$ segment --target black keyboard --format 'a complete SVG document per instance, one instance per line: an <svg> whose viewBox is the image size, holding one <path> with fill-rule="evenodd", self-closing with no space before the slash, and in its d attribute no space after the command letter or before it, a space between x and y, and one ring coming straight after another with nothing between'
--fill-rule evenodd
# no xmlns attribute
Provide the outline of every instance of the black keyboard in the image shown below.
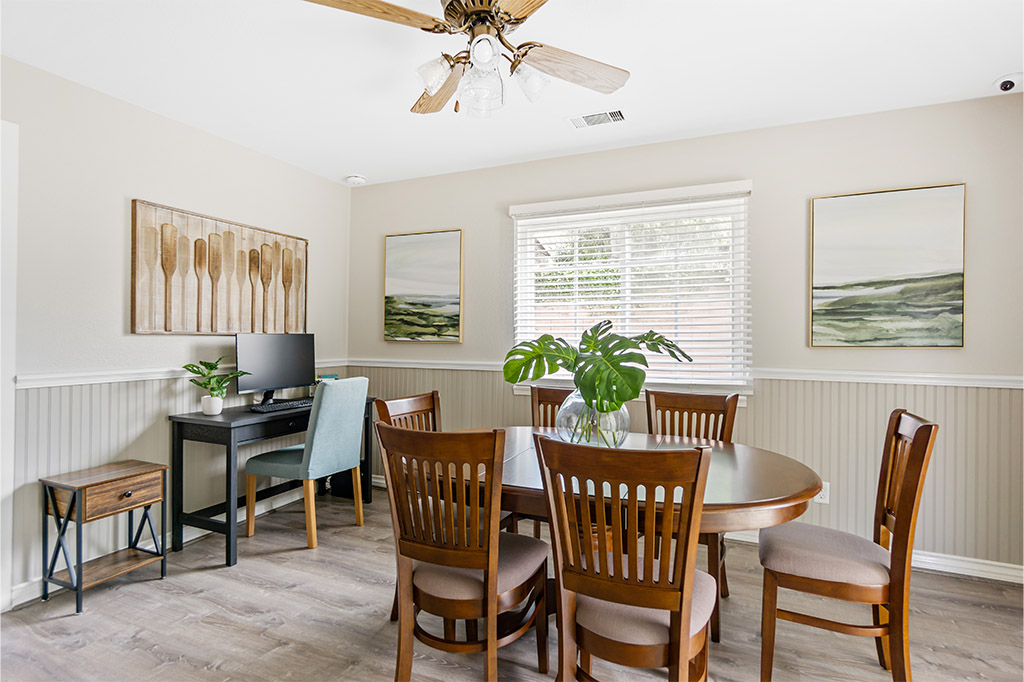
<svg viewBox="0 0 1024 682"><path fill-rule="evenodd" d="M264 413L278 411L311 407L313 403L313 398L303 398L294 400L276 401L265 404L259 404L251 406L251 411L260 413Z"/></svg>

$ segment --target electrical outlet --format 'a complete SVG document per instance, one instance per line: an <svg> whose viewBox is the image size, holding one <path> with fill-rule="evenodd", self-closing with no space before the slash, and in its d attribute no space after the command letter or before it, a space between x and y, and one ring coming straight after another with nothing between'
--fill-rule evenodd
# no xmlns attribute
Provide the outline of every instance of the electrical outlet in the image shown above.
<svg viewBox="0 0 1024 682"><path fill-rule="evenodd" d="M829 504L830 498L830 486L829 482L822 482L822 489L813 499L814 502L821 504Z"/></svg>

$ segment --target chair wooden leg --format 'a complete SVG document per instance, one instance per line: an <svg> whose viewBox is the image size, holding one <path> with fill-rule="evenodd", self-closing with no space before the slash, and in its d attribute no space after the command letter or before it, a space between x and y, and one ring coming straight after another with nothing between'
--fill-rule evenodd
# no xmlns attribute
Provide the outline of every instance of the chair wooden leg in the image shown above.
<svg viewBox="0 0 1024 682"><path fill-rule="evenodd" d="M890 639L888 635L875 638L876 647L879 663L885 670L891 670L890 645ZM889 625L889 614L887 605L872 605L873 626Z"/></svg>
<svg viewBox="0 0 1024 682"><path fill-rule="evenodd" d="M478 627L478 620L468 620L465 622L467 642L475 642L479 640Z"/></svg>
<svg viewBox="0 0 1024 682"><path fill-rule="evenodd" d="M534 520L533 525L533 537L538 540L541 536L541 521L537 520Z"/></svg>
<svg viewBox="0 0 1024 682"><path fill-rule="evenodd" d="M414 625L415 613L412 601L412 577L411 560L405 559L410 564L405 568L399 565L398 590L396 596L401 595L402 598L398 600L398 627L399 631L396 661L395 682L406 682L411 679L411 671L413 655Z"/></svg>
<svg viewBox="0 0 1024 682"><path fill-rule="evenodd" d="M498 611L496 594L492 585L488 591L489 595L487 599L486 618L486 646L485 655L486 659L485 668L485 679L489 682L497 679L497 615Z"/></svg>
<svg viewBox="0 0 1024 682"><path fill-rule="evenodd" d="M772 674L777 612L777 604L778 582L776 575L771 571L764 569L764 576L761 633L761 674L760 678L762 682L771 682Z"/></svg>
<svg viewBox="0 0 1024 682"><path fill-rule="evenodd" d="M591 653L583 649L579 649L579 667L587 676L592 676L593 672L593 658Z"/></svg>
<svg viewBox="0 0 1024 682"><path fill-rule="evenodd" d="M399 615L398 592L398 587L396 583L393 601L392 610L390 616L390 621L397 622Z"/></svg>
<svg viewBox="0 0 1024 682"><path fill-rule="evenodd" d="M317 542L315 504L315 480L304 480L303 484L305 508L305 516L308 548L317 548Z"/></svg>
<svg viewBox="0 0 1024 682"><path fill-rule="evenodd" d="M443 618L443 628L444 638L449 641L452 642L456 641L456 623L455 619Z"/></svg>
<svg viewBox="0 0 1024 682"><path fill-rule="evenodd" d="M254 534L255 510L257 480L257 476L253 475L246 475L246 536L251 538Z"/></svg>
<svg viewBox="0 0 1024 682"><path fill-rule="evenodd" d="M681 614L677 611L673 611L670 616L669 630L671 634L668 649L668 682L682 682L684 673L689 678L688 652L690 647L689 628L683 628L681 622ZM682 642L677 634L685 632L685 638Z"/></svg>
<svg viewBox="0 0 1024 682"><path fill-rule="evenodd" d="M889 605L889 649L892 678L894 682L911 682L912 678L910 666L909 638L909 605L906 598L896 595Z"/></svg>
<svg viewBox="0 0 1024 682"><path fill-rule="evenodd" d="M547 565L546 560L540 572L539 582L535 588L538 595L536 608L534 617L538 652L538 672L543 675L547 675L549 666L548 647L548 625L546 585L547 581Z"/></svg>
<svg viewBox="0 0 1024 682"><path fill-rule="evenodd" d="M360 466L357 465L352 471L352 484L355 506L356 526L363 526L364 522L363 513L363 506L361 486Z"/></svg>
<svg viewBox="0 0 1024 682"><path fill-rule="evenodd" d="M708 573L716 580L715 602L710 621L711 638L713 642L720 642L720 586L721 577L720 575L722 566L720 553L721 547L717 534L708 534L707 541Z"/></svg>
<svg viewBox="0 0 1024 682"><path fill-rule="evenodd" d="M724 534L718 534L720 550L720 583L719 585L721 598L729 598L729 593L728 582L726 570L726 556L727 548L725 542Z"/></svg>

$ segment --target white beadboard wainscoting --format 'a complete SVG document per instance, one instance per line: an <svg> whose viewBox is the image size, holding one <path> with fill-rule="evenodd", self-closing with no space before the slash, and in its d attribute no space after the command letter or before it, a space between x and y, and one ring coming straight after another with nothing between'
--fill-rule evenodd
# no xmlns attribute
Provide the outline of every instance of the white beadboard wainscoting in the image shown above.
<svg viewBox="0 0 1024 682"><path fill-rule="evenodd" d="M953 378L944 386L940 376L899 376L899 383L885 383L885 377L844 373L829 381L826 372L800 373L787 378L777 370L755 380L754 392L738 413L734 440L783 453L806 463L831 485L830 505L813 505L803 520L869 536L884 426L891 409L902 406L941 425L925 488L917 534L915 563L921 567L1024 582L1022 529L1022 394L1019 377ZM19 377L16 404L16 442L11 476L1 480L3 500L10 500L12 512L2 519L3 551L14 560L4 567L2 609L39 598L42 555L39 478L129 458L168 463L171 448L168 415L198 410L201 392L184 379L180 370L159 369L120 375L86 374ZM371 395L387 398L438 390L442 400L443 429L530 424L529 396L515 395L492 362L453 367L444 363L359 362L318 361L320 370L369 377ZM219 445L186 444L185 509L202 508L223 499L224 458ZM84 526L86 560L124 545L126 517L121 515ZM301 440L301 435L244 447L240 459ZM629 404L634 430L643 431L647 422L642 401ZM298 490L261 503L261 511L299 498ZM204 532L186 528L186 540ZM226 404L239 405L243 399L232 395Z"/></svg>
<svg viewBox="0 0 1024 682"><path fill-rule="evenodd" d="M940 425L926 482L915 540L915 566L1024 583L1022 483L1024 451L1020 378L951 376L950 385L940 385L941 375L924 375L917 384L913 375L899 375L900 383L885 383L886 375L859 375L843 371L836 380L826 380L827 371L794 373L795 378L780 378L784 373L775 369L769 378L755 378L754 390L737 413L734 441L786 454L808 465L830 484L830 504L813 504L802 520L870 537L884 431L891 411L901 406ZM445 430L530 423L530 398L516 394L494 369L442 369L435 366L400 367L393 360L359 364L353 359L345 372L369 377L371 396L391 398L438 390L442 401L442 425ZM634 431L646 431L645 405L639 399L628 406ZM737 540L757 540L754 534L737 536ZM375 473L381 473L375 457Z"/></svg>

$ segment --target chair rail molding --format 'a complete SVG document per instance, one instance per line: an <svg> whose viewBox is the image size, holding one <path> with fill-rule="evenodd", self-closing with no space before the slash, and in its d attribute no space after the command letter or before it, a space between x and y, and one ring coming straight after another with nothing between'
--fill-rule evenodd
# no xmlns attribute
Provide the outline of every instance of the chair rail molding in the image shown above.
<svg viewBox="0 0 1024 682"><path fill-rule="evenodd" d="M757 368L753 369L754 379L768 379L798 381L824 381L850 383L871 383L1014 389L1024 389L1024 376L927 373L911 373L870 372L851 370ZM181 378L191 376L181 368L141 368L121 370L100 370L54 373L18 374L15 379L16 389L26 389ZM317 369L363 367L380 368L502 372L503 363L496 361L458 361L381 358L351 358L347 359L321 359L316 362ZM224 370L234 369L234 364L224 364Z"/></svg>

